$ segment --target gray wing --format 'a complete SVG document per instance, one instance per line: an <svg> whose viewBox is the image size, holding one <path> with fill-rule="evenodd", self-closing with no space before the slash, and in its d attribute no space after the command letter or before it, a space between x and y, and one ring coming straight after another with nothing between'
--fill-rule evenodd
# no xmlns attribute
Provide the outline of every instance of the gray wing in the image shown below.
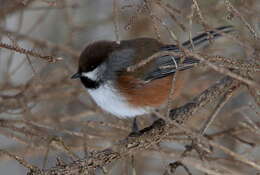
<svg viewBox="0 0 260 175"><path fill-rule="evenodd" d="M116 51L112 53L106 61L105 64L106 64L106 68L102 73L102 79L103 81L110 80L115 80L119 73L126 69L126 68L132 64L132 60L134 56L134 50L132 49L121 49L123 50Z"/></svg>
<svg viewBox="0 0 260 175"><path fill-rule="evenodd" d="M177 70L180 71L181 71L192 68L195 64L199 63L199 60L192 58L185 58L185 60L181 63L180 64L181 60L178 56L178 58L174 58L173 56L170 56L166 55L168 56L159 57L155 62L152 68L144 77L144 81L147 82L157 79L162 78L175 73Z"/></svg>

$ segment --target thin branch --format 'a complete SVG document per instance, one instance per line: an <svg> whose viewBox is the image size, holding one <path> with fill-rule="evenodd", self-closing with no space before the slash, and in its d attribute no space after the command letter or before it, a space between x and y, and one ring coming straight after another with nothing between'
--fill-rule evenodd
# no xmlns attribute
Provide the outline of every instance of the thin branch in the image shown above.
<svg viewBox="0 0 260 175"><path fill-rule="evenodd" d="M60 57L56 57L48 55L48 56L40 54L41 53L33 52L35 51L25 49L17 45L12 45L14 46L1 42L0 43L0 48L3 48L17 52L21 54L28 55L35 57L37 57L49 62L50 63L54 63L58 61L60 61L63 59Z"/></svg>
<svg viewBox="0 0 260 175"><path fill-rule="evenodd" d="M164 122L163 120L159 119L150 126L140 131L140 135L135 137L129 137L123 140L117 142L117 152L110 149L106 149L102 151L93 151L88 159L83 159L75 161L64 166L57 166L47 170L43 170L36 172L31 172L27 174L31 175L39 175L64 174L69 175L76 174L79 172L86 172L96 168L105 166L115 161L135 152L147 149L151 147L151 146L160 142L168 135L169 131L173 129L175 125L171 125ZM237 85L236 81L235 81L230 78L226 77L202 93L197 97L193 99L193 103L188 103L178 108L171 111L170 116L174 123L176 122L180 124L186 121L191 118L191 116L201 108L227 91Z"/></svg>
<svg viewBox="0 0 260 175"><path fill-rule="evenodd" d="M221 110L224 106L229 100L232 97L234 90L238 88L239 87L238 85L235 89L231 89L227 92L224 95L216 107L216 108L212 114L203 125L201 129L200 130L200 134L203 135L204 135L204 134L208 128L215 119Z"/></svg>
<svg viewBox="0 0 260 175"><path fill-rule="evenodd" d="M255 39L259 40L260 38L258 37L256 32L252 27L247 21L241 14L231 3L229 0L224 0L225 2L225 4L227 8L227 10L239 18L245 25L248 29Z"/></svg>
<svg viewBox="0 0 260 175"><path fill-rule="evenodd" d="M18 156L8 152L9 151L7 151L0 149L0 154L3 154L11 158L12 159L16 160L18 163L27 168L31 170L33 170L33 171L38 169L37 167L30 164L25 160L22 158Z"/></svg>
<svg viewBox="0 0 260 175"><path fill-rule="evenodd" d="M17 33L17 32L12 31L4 29L0 27L0 32L9 35L11 35L15 36L19 41L20 39L25 40L31 42L37 46L40 47L48 48L49 49L58 50L64 52L69 55L73 57L78 58L80 54L78 51L71 48L65 45L52 43L51 41L38 39L32 37L27 35Z"/></svg>
<svg viewBox="0 0 260 175"><path fill-rule="evenodd" d="M117 44L118 43L120 43L119 30L118 17L119 17L118 13L118 9L116 0L113 0L113 19L114 31Z"/></svg>

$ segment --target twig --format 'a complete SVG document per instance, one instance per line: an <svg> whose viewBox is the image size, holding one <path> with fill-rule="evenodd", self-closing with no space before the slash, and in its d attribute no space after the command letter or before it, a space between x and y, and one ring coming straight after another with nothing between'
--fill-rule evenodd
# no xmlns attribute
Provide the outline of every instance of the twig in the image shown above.
<svg viewBox="0 0 260 175"><path fill-rule="evenodd" d="M243 156L242 156L238 154L223 146L211 141L209 141L209 144L212 146L221 150L230 156L234 158L234 159L239 161L254 168L255 168L255 169L260 171L260 165L253 161L249 160Z"/></svg>
<svg viewBox="0 0 260 175"><path fill-rule="evenodd" d="M225 0L225 4L227 8L227 10L236 16L240 17L239 18L246 26L255 39L259 40L259 37L258 37L256 32L247 21L241 14L231 3L229 0Z"/></svg>
<svg viewBox="0 0 260 175"><path fill-rule="evenodd" d="M173 60L176 70L177 70L175 74L172 75L171 86L170 91L168 96L167 105L167 111L166 115L167 119L168 119L172 105L174 94L176 90L176 86L177 78L179 74L178 67L178 65L174 57L172 57L172 62ZM185 59L181 59L182 62Z"/></svg>
<svg viewBox="0 0 260 175"><path fill-rule="evenodd" d="M198 15L199 19L199 20L203 26L205 30L206 28L206 31L209 27L209 26L206 22L203 16L199 6L197 0L192 0L196 11Z"/></svg>
<svg viewBox="0 0 260 175"><path fill-rule="evenodd" d="M256 82L241 76L241 75L236 74L229 70L222 67L218 67L218 66L208 61L204 58L202 57L204 56L201 56L195 53L193 53L189 51L187 51L189 56L193 57L200 60L208 66L214 70L218 72L229 76L253 87L260 88L260 84Z"/></svg>
<svg viewBox="0 0 260 175"><path fill-rule="evenodd" d="M57 58L53 56L48 56L42 55L31 50L29 50L22 48L19 46L14 46L1 42L0 43L0 47L3 48L11 50L22 54L29 55L31 56L40 58L51 63L55 63L56 61L60 61L63 59L60 57Z"/></svg>
<svg viewBox="0 0 260 175"><path fill-rule="evenodd" d="M119 31L118 18L118 13L117 4L116 0L113 0L113 17L114 31L115 36L117 44L118 43L120 43Z"/></svg>
<svg viewBox="0 0 260 175"><path fill-rule="evenodd" d="M203 125L201 129L200 130L200 134L203 135L204 135L204 134L208 128L215 119L221 110L224 106L229 100L232 97L234 90L238 88L239 87L238 85L235 89L231 89L227 92L224 95L216 107L216 108L212 114Z"/></svg>
<svg viewBox="0 0 260 175"><path fill-rule="evenodd" d="M175 57L190 57L195 58L206 64L208 66L214 70L218 72L229 76L253 87L260 88L260 84L256 82L241 76L229 70L222 67L220 67L212 63L206 59L205 60L204 56L192 52L187 49L185 49L185 56L184 53L178 53L171 51L164 51L158 52L148 58L143 60L137 64L129 67L128 66L127 71L131 72L136 70L141 67L147 64L153 60L159 57L161 57L167 55Z"/></svg>
<svg viewBox="0 0 260 175"><path fill-rule="evenodd" d="M133 153L136 151L140 151L148 148L157 143L161 142L171 129L175 126L167 124L162 120L159 119L152 125L140 131L140 135L136 137L129 137L126 139L119 141L117 145L118 151L116 152L112 150L108 149L101 151L95 152L97 151L92 152L90 157L87 159L83 159L75 161L64 166L57 166L47 170L42 170L36 173L32 172L28 173L31 175L40 175L63 174L70 175L75 174L79 172L85 172L89 171L98 167L102 167L111 163L125 156ZM187 120L196 112L201 108L213 100L217 98L226 91L234 86L236 86L236 82L230 78L226 77L199 95L198 97L194 98L193 103L188 103L178 108L171 111L170 117L173 121L178 123L182 123Z"/></svg>
<svg viewBox="0 0 260 175"><path fill-rule="evenodd" d="M25 160L22 158L16 155L12 154L7 151L0 149L0 154L3 154L11 158L12 159L16 160L18 163L27 168L31 170L35 170L39 169L37 167L30 164Z"/></svg>
<svg viewBox="0 0 260 175"><path fill-rule="evenodd" d="M56 44L51 42L47 40L43 40L34 38L27 35L17 33L13 31L7 30L0 27L0 32L6 34L12 35L16 37L19 41L20 39L25 40L31 42L37 46L40 47L48 48L49 49L58 50L64 52L69 55L73 57L79 57L80 53L77 51L65 45L60 44Z"/></svg>

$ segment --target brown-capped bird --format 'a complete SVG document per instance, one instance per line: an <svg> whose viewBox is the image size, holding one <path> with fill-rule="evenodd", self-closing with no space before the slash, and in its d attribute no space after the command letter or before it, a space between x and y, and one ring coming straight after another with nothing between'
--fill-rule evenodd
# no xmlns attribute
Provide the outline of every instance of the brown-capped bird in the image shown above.
<svg viewBox="0 0 260 175"><path fill-rule="evenodd" d="M157 52L166 50L169 51L180 52L180 49L175 45L166 45L152 38L135 38L137 39L123 40L119 43L112 41L97 41L87 46L80 56L79 64L77 73L72 76L72 78L79 78L93 99L103 110L122 118L133 117L148 113L153 109L157 108L163 105L167 100L171 85L172 78L170 75L174 74L177 70L182 71L193 67L194 64L198 63L198 60L191 58L185 58L184 62L180 64L180 58L172 58L172 56L165 56L159 57L132 72L127 71L128 67L136 64ZM233 31L232 26L224 26L208 32L200 34L192 39L194 47L196 48L202 44L207 43L210 39L214 39L221 36L221 32L226 33ZM190 41L186 41L181 45L188 49L193 49L192 45ZM162 68L166 66L170 68Z"/></svg>

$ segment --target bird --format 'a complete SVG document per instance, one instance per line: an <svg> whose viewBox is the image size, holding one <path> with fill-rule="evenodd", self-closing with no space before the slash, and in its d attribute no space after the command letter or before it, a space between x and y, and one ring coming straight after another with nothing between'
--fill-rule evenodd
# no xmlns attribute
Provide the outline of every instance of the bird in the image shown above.
<svg viewBox="0 0 260 175"><path fill-rule="evenodd" d="M169 93L172 86L172 75L178 71L183 71L192 68L194 65L199 63L199 60L191 57L187 57L181 62L181 58L168 55L160 56L146 64L133 71L129 71L128 68L137 64L158 52L163 51L181 52L179 45L169 44L165 44L153 38L145 37L141 37L128 40L121 40L120 42L105 40L96 41L88 45L82 52L79 58L78 69L76 73L70 78L75 79L80 79L85 88L97 105L105 111L119 118L134 118L137 116L147 114L160 107L167 102ZM232 26L222 26L200 34L192 38L192 42L189 40L182 43L181 47L191 50L195 49L204 44L208 43L212 40L222 36L222 33L228 33L234 30Z"/></svg>

